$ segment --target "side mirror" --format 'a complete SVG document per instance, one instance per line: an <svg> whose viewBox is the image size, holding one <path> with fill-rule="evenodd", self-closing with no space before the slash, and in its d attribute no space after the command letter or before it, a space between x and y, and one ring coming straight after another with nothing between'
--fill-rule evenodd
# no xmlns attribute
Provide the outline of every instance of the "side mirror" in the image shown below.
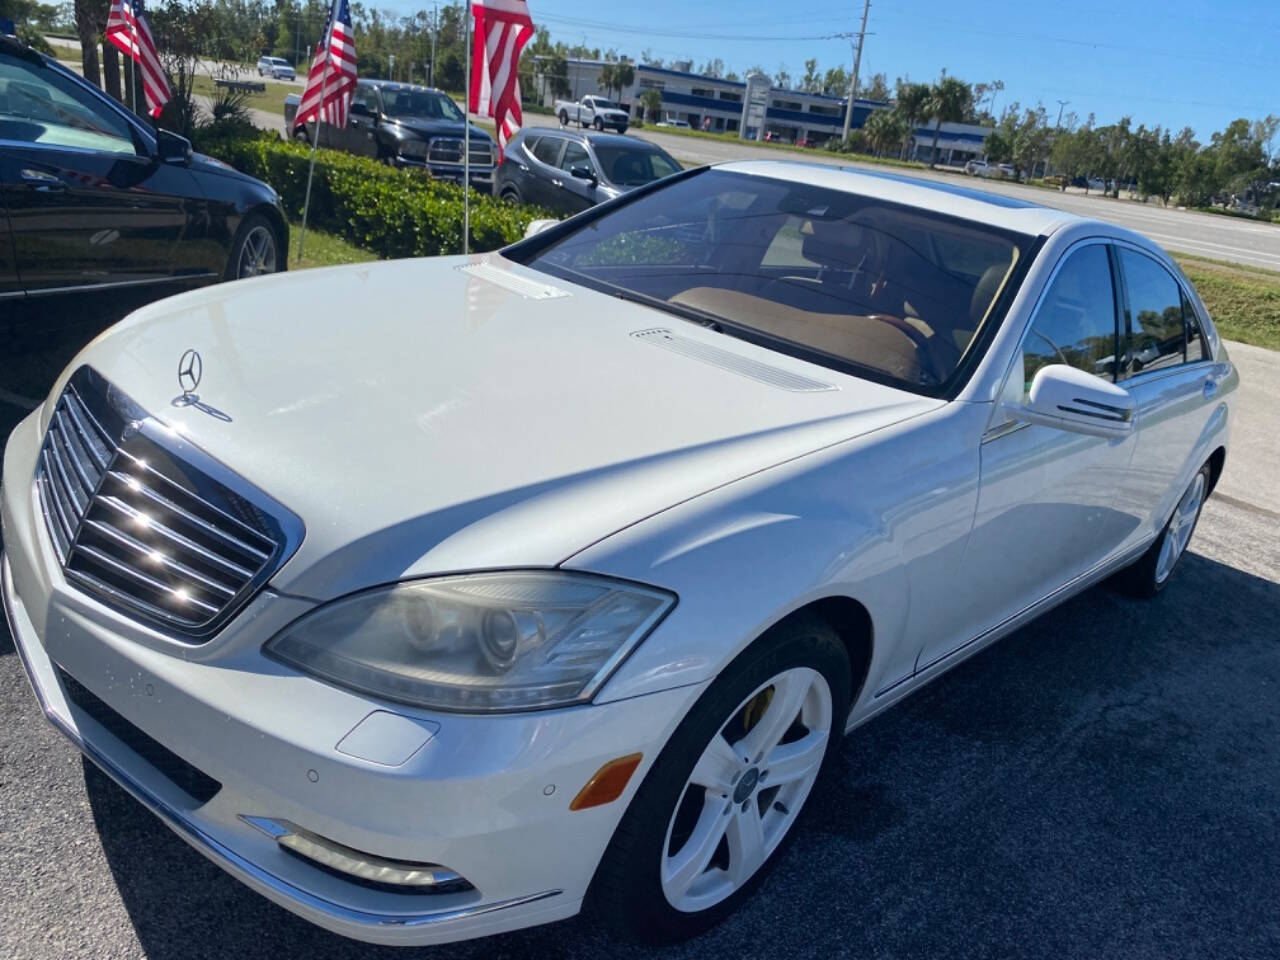
<svg viewBox="0 0 1280 960"><path fill-rule="evenodd" d="M1074 432L1107 438L1123 437L1132 432L1135 404L1131 395L1121 387L1097 376L1064 364L1054 364L1040 369L1033 379L1027 402L1020 410L1020 416L1032 422Z"/></svg>
<svg viewBox="0 0 1280 960"><path fill-rule="evenodd" d="M186 165L192 160L192 146L190 141L179 135L163 129L158 129L156 135L156 158L163 163L179 165Z"/></svg>
<svg viewBox="0 0 1280 960"><path fill-rule="evenodd" d="M535 219L528 224L524 233L524 238L527 239L545 230L558 224L560 221L553 219L547 219Z"/></svg>
<svg viewBox="0 0 1280 960"><path fill-rule="evenodd" d="M585 165L579 165L571 168L569 172L575 178L589 181L593 186L597 184L598 180L593 168Z"/></svg>

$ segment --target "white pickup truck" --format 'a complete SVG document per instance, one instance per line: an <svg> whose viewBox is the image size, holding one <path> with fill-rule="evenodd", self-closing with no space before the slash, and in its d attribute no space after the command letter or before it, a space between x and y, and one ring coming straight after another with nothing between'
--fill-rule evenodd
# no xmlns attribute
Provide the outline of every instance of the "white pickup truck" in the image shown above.
<svg viewBox="0 0 1280 960"><path fill-rule="evenodd" d="M555 101L555 111L561 125L565 126L574 121L581 127L593 126L597 131L611 128L623 134L629 125L629 114L618 104L601 96L587 95L577 102L559 100Z"/></svg>

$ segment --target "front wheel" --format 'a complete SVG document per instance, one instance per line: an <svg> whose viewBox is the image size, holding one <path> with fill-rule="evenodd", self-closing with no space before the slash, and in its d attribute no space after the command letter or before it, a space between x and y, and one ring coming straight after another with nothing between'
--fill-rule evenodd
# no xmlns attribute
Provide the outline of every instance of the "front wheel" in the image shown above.
<svg viewBox="0 0 1280 960"><path fill-rule="evenodd" d="M1183 494L1160 535L1138 561L1118 576L1118 583L1130 594L1145 598L1154 597L1168 583L1192 536L1210 487L1210 468L1207 463L1200 468Z"/></svg>
<svg viewBox="0 0 1280 960"><path fill-rule="evenodd" d="M604 129L604 123L602 119L598 117L594 120L593 124L594 130L602 132Z"/></svg>
<svg viewBox="0 0 1280 960"><path fill-rule="evenodd" d="M242 279L277 272L285 259L279 247L279 238L272 224L262 214L251 214L243 222L233 242L224 276L228 280Z"/></svg>
<svg viewBox="0 0 1280 960"><path fill-rule="evenodd" d="M843 642L828 625L815 619L798 619L771 630L734 661L705 692L674 733L645 778L616 831L594 880L592 893L598 912L627 936L653 943L673 942L696 935L730 914L757 886L781 854L813 786L838 743L850 702L850 666Z"/></svg>

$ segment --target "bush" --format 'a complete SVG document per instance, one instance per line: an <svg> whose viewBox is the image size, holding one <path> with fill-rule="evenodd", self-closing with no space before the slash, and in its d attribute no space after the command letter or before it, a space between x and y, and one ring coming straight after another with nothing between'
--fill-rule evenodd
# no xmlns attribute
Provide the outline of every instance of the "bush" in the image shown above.
<svg viewBox="0 0 1280 960"><path fill-rule="evenodd" d="M461 253L462 247L463 193L459 185L431 179L418 171L394 169L371 159L321 148L317 153L308 224L336 234L382 258L391 258ZM265 135L255 138L232 137L203 139L199 148L239 170L269 183L279 194L288 217L301 218L311 154L311 147ZM520 239L530 220L549 215L537 208L512 206L472 189L470 219L471 250L489 251Z"/></svg>

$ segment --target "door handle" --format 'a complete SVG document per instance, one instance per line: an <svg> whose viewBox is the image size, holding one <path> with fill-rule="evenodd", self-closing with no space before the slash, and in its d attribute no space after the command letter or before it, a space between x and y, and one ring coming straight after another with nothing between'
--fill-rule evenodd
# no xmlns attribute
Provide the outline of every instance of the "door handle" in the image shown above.
<svg viewBox="0 0 1280 960"><path fill-rule="evenodd" d="M66 185L58 176L42 171L29 168L23 168L20 173L21 179L30 187L38 192L49 193L66 191Z"/></svg>
<svg viewBox="0 0 1280 960"><path fill-rule="evenodd" d="M1205 381L1203 388L1203 395L1207 398L1213 397L1216 393L1218 388L1218 382L1211 378Z"/></svg>
<svg viewBox="0 0 1280 960"><path fill-rule="evenodd" d="M554 187L560 188L564 187L562 181L557 179L552 179L551 182Z"/></svg>

